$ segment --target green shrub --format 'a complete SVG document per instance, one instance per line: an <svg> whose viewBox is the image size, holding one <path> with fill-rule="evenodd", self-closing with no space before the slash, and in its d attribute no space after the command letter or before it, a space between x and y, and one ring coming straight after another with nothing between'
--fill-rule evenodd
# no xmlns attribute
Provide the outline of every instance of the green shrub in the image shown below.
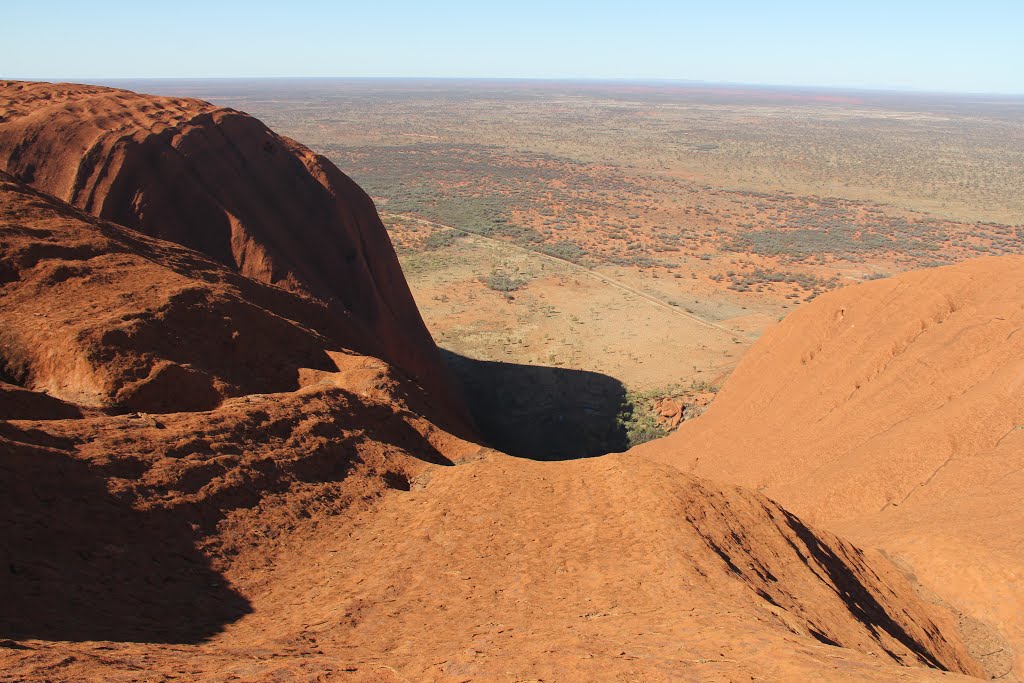
<svg viewBox="0 0 1024 683"><path fill-rule="evenodd" d="M495 291L502 292L512 292L520 289L528 283L527 279L514 276L503 270L494 269L482 281L487 287Z"/></svg>
<svg viewBox="0 0 1024 683"><path fill-rule="evenodd" d="M425 250L434 250L448 247L453 245L456 241L464 236L464 233L453 229L447 229L433 233L425 239L423 245Z"/></svg>

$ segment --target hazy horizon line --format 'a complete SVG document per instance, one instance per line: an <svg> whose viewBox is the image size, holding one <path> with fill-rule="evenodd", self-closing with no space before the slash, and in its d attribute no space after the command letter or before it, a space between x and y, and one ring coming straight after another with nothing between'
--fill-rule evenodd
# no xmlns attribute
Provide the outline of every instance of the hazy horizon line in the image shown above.
<svg viewBox="0 0 1024 683"><path fill-rule="evenodd" d="M306 76L289 75L249 76L140 76L90 77L4 77L0 80L37 82L95 84L140 81L304 81L343 81L500 82L535 83L677 85L707 87L752 88L775 90L824 90L845 92L918 94L925 95L988 96L1015 98L1024 98L1024 91L947 90L901 86L872 85L868 86L731 81L715 81L695 79L644 77L563 77L497 76Z"/></svg>

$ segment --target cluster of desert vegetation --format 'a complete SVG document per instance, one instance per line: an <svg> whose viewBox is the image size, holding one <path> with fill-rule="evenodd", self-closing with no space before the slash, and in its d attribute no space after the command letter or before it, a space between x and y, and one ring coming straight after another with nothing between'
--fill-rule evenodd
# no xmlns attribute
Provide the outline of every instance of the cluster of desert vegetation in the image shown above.
<svg viewBox="0 0 1024 683"><path fill-rule="evenodd" d="M1019 101L948 96L582 84L371 82L330 81L320 84L261 86L259 94L240 85L211 93L209 83L193 94L247 110L330 158L373 196L397 249L419 306L434 336L449 351L476 359L575 369L612 375L629 391L669 397L671 385L720 384L750 343L793 308L844 285L982 256L1024 253L1024 138ZM619 396L628 424L654 424L654 411ZM634 429L629 441L659 432Z"/></svg>

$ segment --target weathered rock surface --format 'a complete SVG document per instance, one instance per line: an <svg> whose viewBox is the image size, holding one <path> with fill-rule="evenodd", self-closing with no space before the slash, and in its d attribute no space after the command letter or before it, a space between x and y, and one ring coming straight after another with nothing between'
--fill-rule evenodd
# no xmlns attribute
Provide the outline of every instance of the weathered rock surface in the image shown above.
<svg viewBox="0 0 1024 683"><path fill-rule="evenodd" d="M194 251L88 216L53 198L0 175L0 371L9 382L79 406L151 412L170 412L211 409L228 397L298 389L300 369L336 369L328 350L367 348L372 341L358 323L338 320L322 302L250 280Z"/></svg>
<svg viewBox="0 0 1024 683"><path fill-rule="evenodd" d="M253 279L321 299L335 317L355 320L372 338L372 352L416 376L455 420L467 421L467 414L415 305L386 232L369 197L329 161L292 140L277 135L259 121L243 113L191 99L157 97L95 86L0 81L0 170L89 213L158 238L186 246Z"/></svg>

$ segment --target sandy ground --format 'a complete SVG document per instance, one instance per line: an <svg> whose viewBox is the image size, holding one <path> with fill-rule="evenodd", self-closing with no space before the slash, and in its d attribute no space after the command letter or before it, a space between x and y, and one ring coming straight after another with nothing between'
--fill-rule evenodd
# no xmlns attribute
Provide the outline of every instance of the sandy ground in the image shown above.
<svg viewBox="0 0 1024 683"><path fill-rule="evenodd" d="M445 249L402 255L402 265L425 320L439 346L473 358L579 369L611 375L631 389L649 389L698 381L717 382L727 374L763 327L777 321L770 313L751 312L732 302L698 293L699 299L683 299L694 294L670 282L638 277L623 268L597 269L597 277L578 267L558 263L503 243L468 235ZM494 270L506 271L528 282L520 289L507 294L490 289L483 281ZM616 286L614 282L649 294L655 302ZM705 324L685 312L687 308L711 324Z"/></svg>

